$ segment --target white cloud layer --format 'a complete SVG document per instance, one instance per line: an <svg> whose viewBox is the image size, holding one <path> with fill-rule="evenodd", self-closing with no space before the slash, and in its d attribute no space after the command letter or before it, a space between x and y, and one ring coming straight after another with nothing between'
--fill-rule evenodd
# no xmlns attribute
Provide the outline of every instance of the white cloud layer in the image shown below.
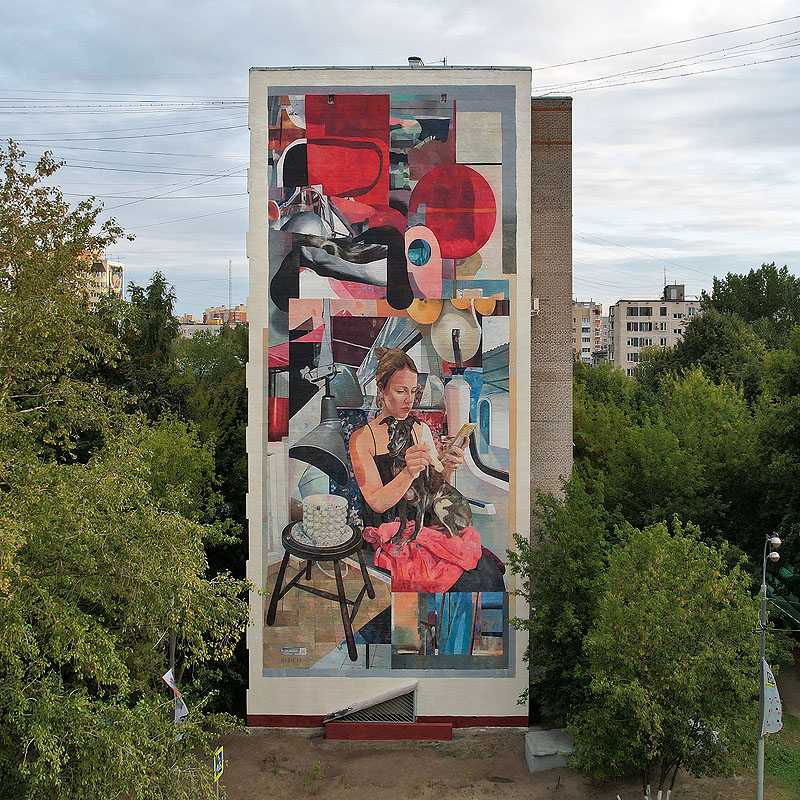
<svg viewBox="0 0 800 800"><path fill-rule="evenodd" d="M712 277L774 261L799 271L800 165L800 18L764 25L800 13L790 0L767 0L755 6L725 2L573 2L445 0L301 0L297 2L139 2L126 4L79 0L70 3L38 1L4 7L0 39L0 108L4 138L19 139L32 158L49 148L69 163L57 176L70 199L96 194L137 241L120 243L111 253L126 263L127 277L142 284L158 268L177 286L179 312L200 313L204 307L227 302L228 260L232 260L234 303L247 299L247 264L244 253L248 137L245 107L154 109L146 114L125 104L146 100L246 99L249 66L404 64L412 53L431 63L446 56L449 65L531 65L537 90L574 97L574 295L607 305L622 297L655 295L666 276L694 293L710 288ZM100 111L85 106L97 101L116 101L120 107ZM654 48L602 60L597 56Z"/></svg>

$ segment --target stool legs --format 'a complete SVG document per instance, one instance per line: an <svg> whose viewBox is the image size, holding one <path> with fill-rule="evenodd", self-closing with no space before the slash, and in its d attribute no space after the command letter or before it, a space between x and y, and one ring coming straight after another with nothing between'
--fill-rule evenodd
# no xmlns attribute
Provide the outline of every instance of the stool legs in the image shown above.
<svg viewBox="0 0 800 800"><path fill-rule="evenodd" d="M349 657L351 661L356 661L358 657L353 634L352 625L348 608L341 571L341 561L336 559L333 563L336 581L342 620L344 628Z"/></svg>
<svg viewBox="0 0 800 800"><path fill-rule="evenodd" d="M362 551L358 549L357 554L364 583L366 587L368 597L371 599L375 599L375 592L369 575L367 569Z"/></svg>
<svg viewBox="0 0 800 800"><path fill-rule="evenodd" d="M286 568L290 558L290 553L285 551L271 598L266 621L267 625L270 626L274 623L277 609L277 605L281 596L281 591L285 574Z"/></svg>

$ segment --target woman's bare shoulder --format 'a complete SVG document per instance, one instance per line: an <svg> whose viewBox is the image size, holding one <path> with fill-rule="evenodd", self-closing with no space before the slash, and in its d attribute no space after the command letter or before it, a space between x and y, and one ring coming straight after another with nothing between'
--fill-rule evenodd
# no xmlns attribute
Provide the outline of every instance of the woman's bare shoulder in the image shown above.
<svg viewBox="0 0 800 800"><path fill-rule="evenodd" d="M358 447L366 447L368 443L370 443L372 438L367 430L368 424L365 425L357 429L351 434L350 441L353 446Z"/></svg>

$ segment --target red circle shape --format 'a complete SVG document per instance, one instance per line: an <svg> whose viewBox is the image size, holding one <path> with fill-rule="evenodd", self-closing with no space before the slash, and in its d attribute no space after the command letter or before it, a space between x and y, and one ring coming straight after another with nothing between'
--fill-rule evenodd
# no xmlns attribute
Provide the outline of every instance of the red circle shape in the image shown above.
<svg viewBox="0 0 800 800"><path fill-rule="evenodd" d="M417 212L420 206L424 205L424 225L433 231L440 245L442 257L451 259L468 257L478 251L489 239L495 226L497 209L494 194L489 184L481 174L467 166L458 164L448 164L431 169L420 180L412 191L409 206L409 216Z"/></svg>

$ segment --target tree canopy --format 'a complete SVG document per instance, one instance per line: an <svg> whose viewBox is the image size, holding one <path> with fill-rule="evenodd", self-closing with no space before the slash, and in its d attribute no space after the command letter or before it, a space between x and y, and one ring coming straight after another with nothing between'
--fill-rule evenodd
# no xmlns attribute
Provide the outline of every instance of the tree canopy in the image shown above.
<svg viewBox="0 0 800 800"><path fill-rule="evenodd" d="M58 166L47 154L28 172L21 152L12 142L0 155L0 539L0 776L3 798L68 799L90 797L195 798L214 794L208 770L196 760L231 719L203 711L210 698L193 683L181 684L191 713L177 744L171 696L160 676L166 671L169 633L176 632L176 677L230 656L247 621L246 583L209 567L206 545L226 539L226 528L213 512L218 503L213 449L190 421L142 407L127 385L109 378L132 357L122 326L109 327L107 317L89 312L81 284L87 255L99 253L123 234L113 221L98 225L100 208L91 198L70 209L59 190L46 184ZM168 347L158 336L142 345L142 351ZM164 287L152 286L152 291L164 297Z"/></svg>

